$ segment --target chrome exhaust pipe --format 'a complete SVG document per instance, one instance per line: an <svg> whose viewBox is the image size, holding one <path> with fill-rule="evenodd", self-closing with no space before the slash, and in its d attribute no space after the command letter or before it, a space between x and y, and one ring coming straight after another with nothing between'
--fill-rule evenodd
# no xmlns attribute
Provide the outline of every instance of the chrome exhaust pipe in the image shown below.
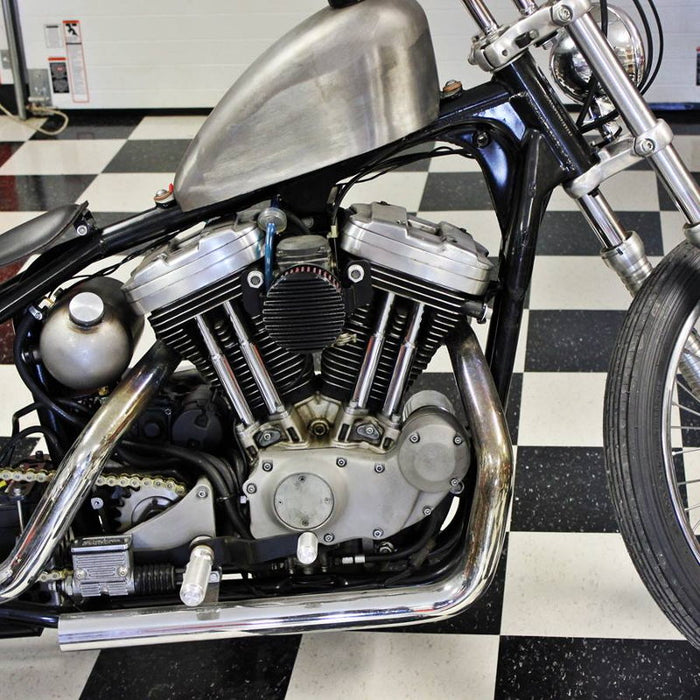
<svg viewBox="0 0 700 700"><path fill-rule="evenodd" d="M502 549L512 488L512 450L503 410L487 364L472 330L464 323L449 349L455 374L473 434L478 457L478 476L468 531L457 570L438 582L412 587L377 590L357 590L279 598L268 598L206 605L196 608L175 607L134 609L93 613L78 613L61 616L58 627L59 644L64 651L212 639L254 635L290 634L333 629L356 629L408 624L444 618L461 612L478 598L493 578Z"/></svg>
<svg viewBox="0 0 700 700"><path fill-rule="evenodd" d="M5 603L20 595L32 585L67 532L78 510L94 485L105 463L119 440L158 391L164 382L177 366L178 358L172 351L157 342L130 372L96 413L65 456L11 553L0 565L0 603Z"/></svg>

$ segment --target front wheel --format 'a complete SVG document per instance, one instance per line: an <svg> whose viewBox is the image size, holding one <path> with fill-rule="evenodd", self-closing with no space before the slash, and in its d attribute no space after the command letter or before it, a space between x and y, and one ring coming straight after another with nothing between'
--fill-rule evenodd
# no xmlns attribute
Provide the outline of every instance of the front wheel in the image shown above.
<svg viewBox="0 0 700 700"><path fill-rule="evenodd" d="M684 242L660 263L633 301L617 341L607 381L605 403L605 447L609 484L622 535L638 571L650 592L667 616L695 647L700 648L700 274L700 249Z"/></svg>

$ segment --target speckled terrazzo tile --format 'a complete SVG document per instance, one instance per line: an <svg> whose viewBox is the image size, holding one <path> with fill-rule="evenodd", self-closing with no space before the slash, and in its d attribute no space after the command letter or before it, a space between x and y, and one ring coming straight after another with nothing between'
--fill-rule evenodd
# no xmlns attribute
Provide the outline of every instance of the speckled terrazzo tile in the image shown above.
<svg viewBox="0 0 700 700"><path fill-rule="evenodd" d="M541 371L606 372L615 341L625 315L625 311L569 310L532 310L529 314L529 320L525 369L529 371Z"/></svg>
<svg viewBox="0 0 700 700"><path fill-rule="evenodd" d="M250 638L138 647L131 649L102 650L82 695L82 700L121 700L125 698L147 698L151 700L194 699L277 700L284 698L300 642L300 636L254 637Z"/></svg>
<svg viewBox="0 0 700 700"><path fill-rule="evenodd" d="M548 700L556 698L580 698L604 700L672 700L696 700L700 695L700 652L682 641L521 637L501 637L495 696L495 700Z"/></svg>
<svg viewBox="0 0 700 700"><path fill-rule="evenodd" d="M289 686L286 700L329 700L336 697L345 700L419 700L449 698L489 699L493 697L498 649L498 637L487 635L421 635L361 633L346 632L305 635L302 642Z"/></svg>
<svg viewBox="0 0 700 700"><path fill-rule="evenodd" d="M161 140L132 140L126 141L120 150L106 166L103 172L174 172L190 142L187 140L163 139Z"/></svg>
<svg viewBox="0 0 700 700"><path fill-rule="evenodd" d="M76 201L94 179L95 175L22 175L20 176L0 176L0 211L44 211Z"/></svg>
<svg viewBox="0 0 700 700"><path fill-rule="evenodd" d="M521 447L518 451L511 530L571 532L616 532L618 527L608 493L602 448L576 447Z"/></svg>

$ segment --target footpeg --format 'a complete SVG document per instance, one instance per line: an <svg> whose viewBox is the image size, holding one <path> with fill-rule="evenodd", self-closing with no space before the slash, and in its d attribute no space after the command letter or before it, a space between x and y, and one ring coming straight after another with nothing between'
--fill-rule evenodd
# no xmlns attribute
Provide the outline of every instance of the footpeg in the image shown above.
<svg viewBox="0 0 700 700"><path fill-rule="evenodd" d="M210 580L214 558L214 552L209 546L201 544L196 546L191 550L189 562L186 567L180 591L180 599L187 607L195 607L200 605L204 602Z"/></svg>

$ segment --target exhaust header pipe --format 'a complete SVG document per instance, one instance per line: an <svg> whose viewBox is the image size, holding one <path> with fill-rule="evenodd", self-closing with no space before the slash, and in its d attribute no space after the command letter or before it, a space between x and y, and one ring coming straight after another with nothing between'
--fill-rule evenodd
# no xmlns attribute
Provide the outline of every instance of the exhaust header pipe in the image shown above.
<svg viewBox="0 0 700 700"><path fill-rule="evenodd" d="M270 598L206 605L193 609L182 607L150 608L64 615L59 620L59 644L64 651L224 638L252 635L291 634L340 628L355 629L415 623L444 618L461 612L478 598L493 578L503 545L507 513L512 490L512 450L503 410L487 364L471 328L464 322L449 348L454 370L478 454L477 482L468 531L456 572L437 582L425 585L384 590L357 590L279 598Z"/></svg>
<svg viewBox="0 0 700 700"><path fill-rule="evenodd" d="M140 413L157 393L164 382L177 366L179 360L175 354L160 343L156 343L120 384L93 417L65 456L11 553L0 565L0 603L5 603L20 595L32 585L45 566L57 546L66 534L81 505L92 489L104 465L117 443Z"/></svg>

